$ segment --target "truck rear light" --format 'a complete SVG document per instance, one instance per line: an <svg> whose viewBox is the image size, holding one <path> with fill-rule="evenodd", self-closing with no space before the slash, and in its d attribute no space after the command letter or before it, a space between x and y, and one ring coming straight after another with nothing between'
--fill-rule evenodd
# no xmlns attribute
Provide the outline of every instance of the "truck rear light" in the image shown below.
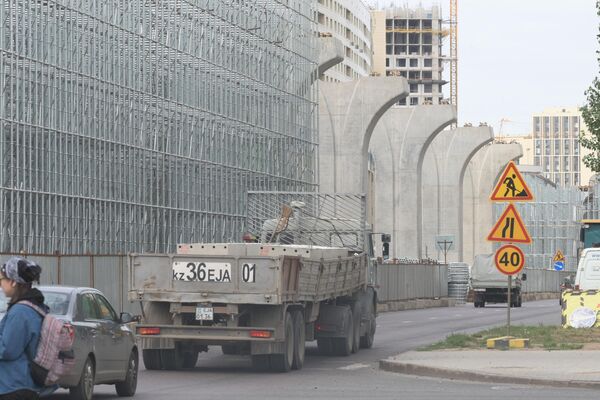
<svg viewBox="0 0 600 400"><path fill-rule="evenodd" d="M250 333L250 337L257 338L271 338L271 333L270 331L260 330L251 330Z"/></svg>
<svg viewBox="0 0 600 400"><path fill-rule="evenodd" d="M156 327L142 327L138 328L138 334L143 335L159 335L160 333L160 328Z"/></svg>

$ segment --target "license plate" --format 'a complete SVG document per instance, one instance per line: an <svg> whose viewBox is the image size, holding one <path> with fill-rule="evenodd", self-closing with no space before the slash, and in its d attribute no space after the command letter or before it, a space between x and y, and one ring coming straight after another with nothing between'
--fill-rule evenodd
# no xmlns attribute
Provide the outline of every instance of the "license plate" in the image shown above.
<svg viewBox="0 0 600 400"><path fill-rule="evenodd" d="M180 281L195 282L226 283L231 283L231 264L224 262L174 262L172 266L173 276L173 280Z"/></svg>
<svg viewBox="0 0 600 400"><path fill-rule="evenodd" d="M212 321L213 319L213 308L211 307L197 307L196 310L196 320L200 320L207 321L205 320Z"/></svg>

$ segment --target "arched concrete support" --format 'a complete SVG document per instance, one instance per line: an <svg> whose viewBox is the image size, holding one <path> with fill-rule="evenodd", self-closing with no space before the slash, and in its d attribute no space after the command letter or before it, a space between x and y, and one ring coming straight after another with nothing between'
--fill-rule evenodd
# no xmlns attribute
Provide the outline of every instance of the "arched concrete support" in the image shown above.
<svg viewBox="0 0 600 400"><path fill-rule="evenodd" d="M321 78L326 71L344 60L345 54L343 43L339 39L332 37L320 37L319 40L320 46L320 50L318 64L318 70L317 77Z"/></svg>
<svg viewBox="0 0 600 400"><path fill-rule="evenodd" d="M435 239L437 235L450 235L454 237L452 250L447 252L447 262L460 261L460 252L462 240L463 176L466 167L475 153L485 145L493 141L493 130L489 127L462 127L441 132L433 141L426 152L422 177L423 203L422 244L426 256L444 260L444 253L436 249Z"/></svg>
<svg viewBox="0 0 600 400"><path fill-rule="evenodd" d="M327 192L367 193L368 146L374 128L381 117L394 103L408 95L408 85L405 78L395 77L365 77L358 80L344 83L335 83L323 82L319 84L320 93L319 110L319 153L320 191Z"/></svg>
<svg viewBox="0 0 600 400"><path fill-rule="evenodd" d="M371 142L371 150L376 159L374 231L393 234L390 252L391 257L421 258L423 254L420 240L422 221L422 207L421 175L426 150L434 138L447 126L456 120L456 109L451 105L427 105L407 108L394 108L387 112L377 126ZM391 163L384 162L388 153L391 154Z"/></svg>
<svg viewBox="0 0 600 400"><path fill-rule="evenodd" d="M502 143L492 143L475 154L465 171L463 187L464 204L463 227L463 250L462 261L472 264L475 255L488 253L492 252L492 244L485 239L494 224L493 215L493 205L489 199L492 190L503 169L509 161L519 159L523 154L522 145L515 143L506 144Z"/></svg>

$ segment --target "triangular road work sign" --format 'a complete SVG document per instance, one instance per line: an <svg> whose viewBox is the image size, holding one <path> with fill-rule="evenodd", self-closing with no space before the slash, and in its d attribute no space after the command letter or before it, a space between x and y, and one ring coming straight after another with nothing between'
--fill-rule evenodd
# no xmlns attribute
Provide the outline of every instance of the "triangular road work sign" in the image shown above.
<svg viewBox="0 0 600 400"><path fill-rule="evenodd" d="M526 244L531 243L531 239L518 212L513 204L509 204L489 234L487 238L488 241L525 243Z"/></svg>
<svg viewBox="0 0 600 400"><path fill-rule="evenodd" d="M514 162L510 161L503 172L495 188L494 189L490 198L493 201L516 201L521 202L533 200L533 195L522 176L518 170Z"/></svg>
<svg viewBox="0 0 600 400"><path fill-rule="evenodd" d="M553 261L563 261L565 260L565 256L564 255L561 251L562 250L557 250L557 251L553 259Z"/></svg>

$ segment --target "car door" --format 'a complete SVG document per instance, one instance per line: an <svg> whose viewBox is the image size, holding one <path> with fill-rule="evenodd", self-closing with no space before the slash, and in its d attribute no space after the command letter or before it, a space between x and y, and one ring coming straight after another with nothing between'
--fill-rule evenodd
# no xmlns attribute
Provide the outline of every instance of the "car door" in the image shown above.
<svg viewBox="0 0 600 400"><path fill-rule="evenodd" d="M130 348L128 348L127 331L122 330L119 318L109 302L103 295L96 293L94 296L97 303L101 321L102 331L106 336L104 343L106 347L102 349L106 359L109 370L110 379L124 379L130 353Z"/></svg>
<svg viewBox="0 0 600 400"><path fill-rule="evenodd" d="M106 363L102 353L102 330L100 316L95 299L92 292L83 292L78 296L75 329L76 344L79 341L79 345L75 348L75 352L77 360L77 369L82 368L88 354L92 353L95 361L95 375L97 383L105 379Z"/></svg>

